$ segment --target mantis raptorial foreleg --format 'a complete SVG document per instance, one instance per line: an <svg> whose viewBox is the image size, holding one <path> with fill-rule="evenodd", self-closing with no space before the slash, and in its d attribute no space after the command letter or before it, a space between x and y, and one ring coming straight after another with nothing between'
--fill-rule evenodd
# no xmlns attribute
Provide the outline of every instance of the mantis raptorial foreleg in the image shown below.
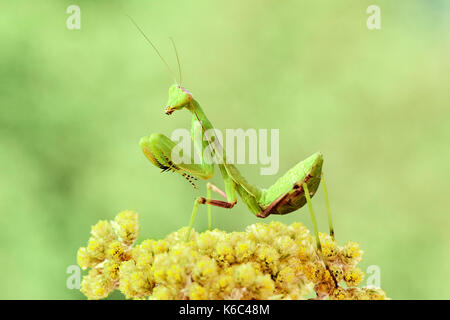
<svg viewBox="0 0 450 320"><path fill-rule="evenodd" d="M198 177L205 179L209 179L214 173L214 169L212 165L204 164L196 164L193 158L186 163L175 163L172 158L172 151L176 144L166 136L158 133L155 133L149 136L143 137L140 141L140 146L146 156L151 163L160 168L162 172L171 171L178 173L183 176L196 187L192 180Z"/></svg>

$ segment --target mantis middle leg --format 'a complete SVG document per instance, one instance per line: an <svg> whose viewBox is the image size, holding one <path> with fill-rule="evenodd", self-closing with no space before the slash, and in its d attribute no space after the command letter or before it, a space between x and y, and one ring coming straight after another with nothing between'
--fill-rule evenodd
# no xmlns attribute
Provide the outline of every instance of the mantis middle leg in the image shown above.
<svg viewBox="0 0 450 320"><path fill-rule="evenodd" d="M211 191L213 191L217 193L226 199L227 199L226 193L212 183L208 182L207 185L207 200L211 200ZM208 226L209 230L212 230L212 209L211 204L209 204L207 205L208 209Z"/></svg>
<svg viewBox="0 0 450 320"><path fill-rule="evenodd" d="M195 220L199 205L204 204L208 205L208 214L209 226L210 230L212 229L211 220L211 205L223 208L229 209L233 208L237 201L231 202L210 199L210 193L209 191L208 199L203 197L199 197L195 200L187 232L185 240L189 241L192 228ZM214 186L214 188L208 188L208 190L214 190L215 192L215 188L219 189L218 188Z"/></svg>

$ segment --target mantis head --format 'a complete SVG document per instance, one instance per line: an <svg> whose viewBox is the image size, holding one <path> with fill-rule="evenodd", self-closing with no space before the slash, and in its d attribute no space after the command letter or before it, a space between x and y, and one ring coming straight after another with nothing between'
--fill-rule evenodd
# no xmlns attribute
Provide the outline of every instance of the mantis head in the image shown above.
<svg viewBox="0 0 450 320"><path fill-rule="evenodd" d="M179 85L175 84L176 85L172 85L169 89L169 99L167 105L165 109L165 113L169 115L173 113L176 110L180 110L185 107L188 107L193 99L192 94L187 90Z"/></svg>

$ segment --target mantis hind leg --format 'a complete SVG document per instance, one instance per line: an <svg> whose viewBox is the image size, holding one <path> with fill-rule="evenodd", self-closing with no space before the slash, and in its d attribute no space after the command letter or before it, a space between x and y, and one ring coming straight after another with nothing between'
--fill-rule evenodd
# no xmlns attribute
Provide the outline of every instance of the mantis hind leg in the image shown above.
<svg viewBox="0 0 450 320"><path fill-rule="evenodd" d="M312 205L312 203L309 190L307 184L308 183L303 183L303 186L306 199L307 203L310 213L311 219L313 224L314 232L316 240L316 245L319 251L322 252L322 250L319 235L317 224L317 223Z"/></svg>
<svg viewBox="0 0 450 320"><path fill-rule="evenodd" d="M322 171L321 178L321 182L323 187L325 200L327 208L328 217L329 229L330 235L334 241L335 238L334 233L334 230L332 220L332 216L329 202L327 189L326 184L326 183L323 172Z"/></svg>
<svg viewBox="0 0 450 320"><path fill-rule="evenodd" d="M322 247L320 242L319 231L318 233L317 223L312 205L310 194L308 187L306 183L305 184L304 182L303 187L305 191L305 195L308 207L310 212L311 218L313 225L316 241L316 246L318 250L326 269L329 273L333 280L335 287L338 287L338 283L336 279L323 256L322 251Z"/></svg>

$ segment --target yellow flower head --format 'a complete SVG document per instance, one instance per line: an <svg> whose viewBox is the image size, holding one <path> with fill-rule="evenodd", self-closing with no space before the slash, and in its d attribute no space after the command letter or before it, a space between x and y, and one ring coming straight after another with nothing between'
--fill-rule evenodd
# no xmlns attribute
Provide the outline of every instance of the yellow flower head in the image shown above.
<svg viewBox="0 0 450 320"><path fill-rule="evenodd" d="M362 280L364 276L364 274L361 270L360 268L352 268L347 270L346 270L344 274L344 279L347 285L353 287L359 285L359 284Z"/></svg>
<svg viewBox="0 0 450 320"><path fill-rule="evenodd" d="M361 259L363 252L360 248L358 243L351 241L349 241L342 249L341 251L342 257L348 264L356 265L357 263L361 261Z"/></svg>
<svg viewBox="0 0 450 320"><path fill-rule="evenodd" d="M94 226L87 247L79 248L76 259L83 269L91 268L88 274L83 278L81 290L89 299L99 299L107 297L112 290L118 289L129 299L302 299L314 289L318 298L343 299L388 299L381 289L356 287L363 279L364 274L356 265L361 260L362 252L356 242L350 242L341 247L329 235L319 234L323 252L317 250L314 239L307 228L299 222L287 225L274 221L267 224L259 223L248 226L245 232L227 232L216 230L197 233L192 229L189 241L185 242L187 227L170 234L164 239L156 240L148 239L133 247L139 232L138 215L132 211L123 211L111 222L101 221Z"/></svg>
<svg viewBox="0 0 450 320"><path fill-rule="evenodd" d="M135 212L130 210L126 210L118 214L114 220L113 225L114 230L119 238L121 242L127 245L132 245L137 238L139 234L139 229L138 216Z"/></svg>
<svg viewBox="0 0 450 320"><path fill-rule="evenodd" d="M214 259L210 258L203 257L197 262L196 262L192 272L192 276L193 280L199 283L207 283L210 281L212 281L217 278L218 267Z"/></svg>
<svg viewBox="0 0 450 320"><path fill-rule="evenodd" d="M191 285L189 291L189 298L192 300L204 300L208 298L208 294L206 289L200 285L196 283L195 283Z"/></svg>

